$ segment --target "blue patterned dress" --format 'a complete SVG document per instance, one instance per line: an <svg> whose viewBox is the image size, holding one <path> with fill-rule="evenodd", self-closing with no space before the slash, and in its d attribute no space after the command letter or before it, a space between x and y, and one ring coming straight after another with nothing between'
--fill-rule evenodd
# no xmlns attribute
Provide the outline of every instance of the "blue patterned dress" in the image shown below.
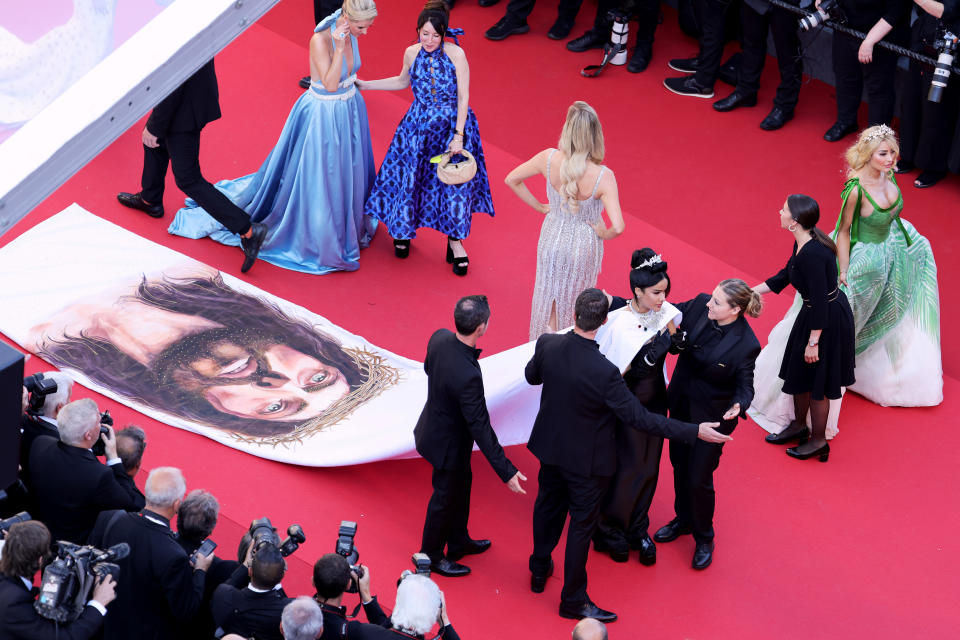
<svg viewBox="0 0 960 640"><path fill-rule="evenodd" d="M479 212L495 215L477 122L474 112L469 107L465 125L463 147L475 156L478 167L475 177L462 185L446 185L436 177L436 165L429 162L430 158L446 151L456 126L457 108L457 82L454 64L440 46L433 53L420 49L409 71L414 101L397 129L365 206L365 213L383 222L394 239L414 239L418 228L429 227L454 238L466 238L470 235L472 213Z"/></svg>

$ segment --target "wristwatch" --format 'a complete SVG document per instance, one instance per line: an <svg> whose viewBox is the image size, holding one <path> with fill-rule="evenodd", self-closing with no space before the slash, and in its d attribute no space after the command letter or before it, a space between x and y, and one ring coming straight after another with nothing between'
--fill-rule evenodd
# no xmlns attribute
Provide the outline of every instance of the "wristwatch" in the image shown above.
<svg viewBox="0 0 960 640"><path fill-rule="evenodd" d="M808 346L813 347L817 346L819 341L811 339L808 343Z"/></svg>

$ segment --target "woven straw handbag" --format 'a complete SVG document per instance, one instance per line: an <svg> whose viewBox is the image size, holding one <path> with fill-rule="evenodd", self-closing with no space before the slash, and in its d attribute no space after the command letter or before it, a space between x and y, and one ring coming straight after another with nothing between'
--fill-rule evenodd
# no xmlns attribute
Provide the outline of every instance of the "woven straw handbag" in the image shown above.
<svg viewBox="0 0 960 640"><path fill-rule="evenodd" d="M437 165L437 177L442 183L453 185L462 184L468 181L474 177L477 171L477 164L473 155L465 149L463 149L455 155L461 155L464 159L456 163L451 162L453 154L449 152L443 154L442 160Z"/></svg>

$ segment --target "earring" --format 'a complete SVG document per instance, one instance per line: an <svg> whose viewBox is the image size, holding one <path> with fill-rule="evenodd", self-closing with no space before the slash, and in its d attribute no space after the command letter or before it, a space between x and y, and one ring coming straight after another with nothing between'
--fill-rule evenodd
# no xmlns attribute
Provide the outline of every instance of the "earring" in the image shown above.
<svg viewBox="0 0 960 640"><path fill-rule="evenodd" d="M788 226L787 229L792 232L795 231L799 223L795 222L794 223Z"/></svg>

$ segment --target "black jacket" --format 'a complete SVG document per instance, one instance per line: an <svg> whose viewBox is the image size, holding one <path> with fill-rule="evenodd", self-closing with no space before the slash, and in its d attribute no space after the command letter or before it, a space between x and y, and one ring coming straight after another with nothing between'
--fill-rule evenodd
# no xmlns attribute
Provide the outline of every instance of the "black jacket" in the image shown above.
<svg viewBox="0 0 960 640"><path fill-rule="evenodd" d="M389 619L382 610L375 596L370 602L362 605L369 623L363 623L355 619L348 619L345 606L336 606L325 604L320 604L324 621L323 632L319 640L368 640L373 638L392 637L386 630L390 625ZM394 636L392 640L401 640Z"/></svg>
<svg viewBox="0 0 960 640"><path fill-rule="evenodd" d="M671 416L696 422L722 422L721 430L728 430L736 425L737 418L727 421L721 421L722 415L736 403L740 404L740 415L744 416L752 401L754 393L753 376L755 361L761 349L759 342L749 325L742 315L732 323L719 342L708 349L702 349L701 344L714 329L707 315L706 303L711 296L704 293L689 301L674 305L683 313L683 319L678 331L687 331L687 337L679 356L668 389L668 394Z"/></svg>
<svg viewBox="0 0 960 640"><path fill-rule="evenodd" d="M208 123L221 117L217 79L213 59L212 59L170 94L153 109L145 126L152 135L163 138L169 133L199 131Z"/></svg>
<svg viewBox="0 0 960 640"><path fill-rule="evenodd" d="M35 593L28 589L21 579L17 577L0 576L0 640L83 640L94 637L102 627L104 618L97 609L91 606L86 606L79 617L68 625L60 625L39 615L34 608Z"/></svg>
<svg viewBox="0 0 960 640"><path fill-rule="evenodd" d="M630 391L616 366L600 353L597 343L571 331L564 334L545 334L538 339L533 357L525 369L526 380L533 385L543 384L539 411L528 443L529 450L543 463L557 466L584 476L610 476L616 471L616 431L618 420L630 427L665 437L692 443L697 439L698 427L648 412Z"/></svg>
<svg viewBox="0 0 960 640"><path fill-rule="evenodd" d="M284 640L280 628L281 617L284 608L291 600L282 589L273 590L266 592L255 592L248 588L239 588L227 583L219 585L214 592L211 604L211 609L215 624L225 632L238 634L246 638L255 638L259 640Z"/></svg>
<svg viewBox="0 0 960 640"><path fill-rule="evenodd" d="M491 425L484 394L483 382L478 357L480 351L464 344L448 329L439 329L429 340L424 368L428 376L428 391L427 400L414 431L416 449L434 468L448 470L469 468L472 449L475 441L500 478L507 483L518 471L507 458Z"/></svg>
<svg viewBox="0 0 960 640"><path fill-rule="evenodd" d="M118 561L120 568L116 599L111 605L104 627L104 640L160 639L179 640L179 626L193 620L199 610L204 590L205 572L192 569L187 555L177 542L164 517L147 510L138 513L106 511L100 515L90 536L90 544L103 549L121 542L129 544L131 553L124 559Z"/></svg>
<svg viewBox="0 0 960 640"><path fill-rule="evenodd" d="M197 614L192 621L182 626L181 640L209 640L213 637L217 626L214 621L210 606L215 589L230 578L234 571L242 565L235 560L230 560L214 557L206 575L202 602ZM201 541L193 541L177 535L177 542L189 557L199 546Z"/></svg>
<svg viewBox="0 0 960 640"><path fill-rule="evenodd" d="M31 493L31 503L36 512L33 516L48 526L54 541L63 539L80 544L85 543L99 513L110 509L137 510L143 508L145 502L132 480L124 471L121 464L107 466L98 461L90 450L65 444L51 437L42 436L35 439L30 452L28 487Z"/></svg>

